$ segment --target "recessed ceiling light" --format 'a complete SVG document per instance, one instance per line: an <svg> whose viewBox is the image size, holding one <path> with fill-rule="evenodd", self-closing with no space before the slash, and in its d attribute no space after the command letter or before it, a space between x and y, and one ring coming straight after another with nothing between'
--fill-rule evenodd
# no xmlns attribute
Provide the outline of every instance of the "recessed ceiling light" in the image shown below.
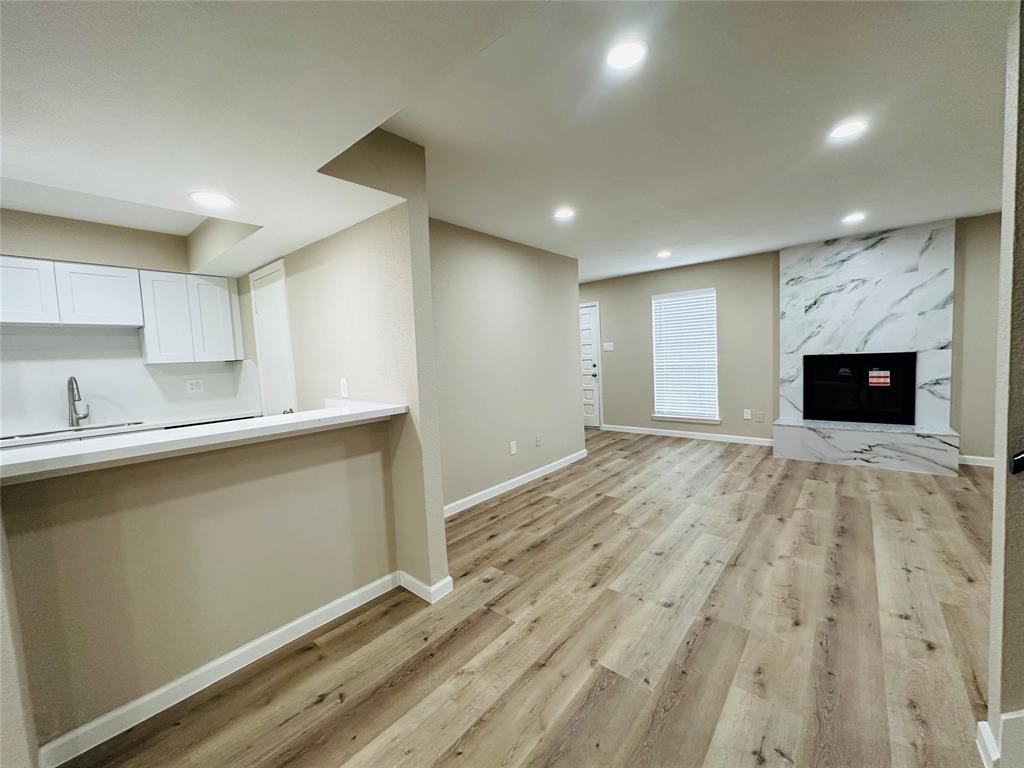
<svg viewBox="0 0 1024 768"><path fill-rule="evenodd" d="M647 53L647 46L642 40L629 40L617 44L610 49L606 57L606 64L613 69L619 70L628 69L638 65L643 61Z"/></svg>
<svg viewBox="0 0 1024 768"><path fill-rule="evenodd" d="M866 213L857 211L859 212L853 212L842 218L842 223L848 225L860 223L866 219Z"/></svg>
<svg viewBox="0 0 1024 768"><path fill-rule="evenodd" d="M829 140L834 143L844 142L853 140L859 137L867 130L868 126L867 119L856 117L844 120L835 125L828 135Z"/></svg>
<svg viewBox="0 0 1024 768"><path fill-rule="evenodd" d="M575 216L575 212L573 208L568 206L561 206L556 208L553 215L556 220L563 221L571 220Z"/></svg>
<svg viewBox="0 0 1024 768"><path fill-rule="evenodd" d="M207 208L222 209L230 207L236 202L230 197L220 193L208 191L194 191L188 196L197 204Z"/></svg>
<svg viewBox="0 0 1024 768"><path fill-rule="evenodd" d="M663 259L667 258L671 256L671 251L667 250L661 250L656 254L658 259Z"/></svg>

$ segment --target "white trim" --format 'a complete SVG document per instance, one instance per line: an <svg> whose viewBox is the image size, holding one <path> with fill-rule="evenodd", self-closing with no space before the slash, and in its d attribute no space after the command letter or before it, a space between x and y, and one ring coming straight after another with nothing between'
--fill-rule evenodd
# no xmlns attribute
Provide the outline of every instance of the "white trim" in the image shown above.
<svg viewBox="0 0 1024 768"><path fill-rule="evenodd" d="M473 494L444 506L444 517L448 518L468 508L493 498L501 494L544 476L586 457L588 451L584 449L553 462Z"/></svg>
<svg viewBox="0 0 1024 768"><path fill-rule="evenodd" d="M977 725L977 732L976 743L984 768L998 768L999 764L999 749L990 725L987 721L980 721Z"/></svg>
<svg viewBox="0 0 1024 768"><path fill-rule="evenodd" d="M651 419L656 421L709 424L716 425L721 424L721 419L715 418L686 417L682 416L669 416L657 414L652 414Z"/></svg>
<svg viewBox="0 0 1024 768"><path fill-rule="evenodd" d="M438 601L453 591L453 582L450 574L432 585L428 585L404 571L397 571L399 585L418 597L432 604Z"/></svg>
<svg viewBox="0 0 1024 768"><path fill-rule="evenodd" d="M41 746L38 755L39 768L53 768L91 749L206 688L265 656L399 586L432 604L452 591L452 578L448 576L429 587L401 570L388 574L292 621L184 675Z"/></svg>
<svg viewBox="0 0 1024 768"><path fill-rule="evenodd" d="M959 464L993 468L994 466L994 458L981 456L967 455L961 455L959 457Z"/></svg>
<svg viewBox="0 0 1024 768"><path fill-rule="evenodd" d="M1006 762L1006 767L1022 765L1021 759L1024 755L1018 753L1024 742L1024 709L1001 714L998 725L1000 733L998 738L987 721L978 721L976 743L984 768L998 768Z"/></svg>
<svg viewBox="0 0 1024 768"><path fill-rule="evenodd" d="M602 430L619 432L665 436L681 437L693 439L765 446L772 446L773 442L771 438L763 438L724 434L663 429L606 424L601 427Z"/></svg>

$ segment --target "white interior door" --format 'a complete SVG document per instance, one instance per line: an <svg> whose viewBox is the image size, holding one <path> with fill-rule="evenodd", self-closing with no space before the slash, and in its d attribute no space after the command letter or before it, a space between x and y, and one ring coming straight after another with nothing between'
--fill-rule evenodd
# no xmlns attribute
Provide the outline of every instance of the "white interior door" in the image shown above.
<svg viewBox="0 0 1024 768"><path fill-rule="evenodd" d="M601 402L601 350L599 308L597 303L579 305L580 333L580 351L583 397L584 425L596 427L602 425Z"/></svg>
<svg viewBox="0 0 1024 768"><path fill-rule="evenodd" d="M283 259L250 274L258 364L264 415L274 415L294 411L296 407L296 397L284 265Z"/></svg>

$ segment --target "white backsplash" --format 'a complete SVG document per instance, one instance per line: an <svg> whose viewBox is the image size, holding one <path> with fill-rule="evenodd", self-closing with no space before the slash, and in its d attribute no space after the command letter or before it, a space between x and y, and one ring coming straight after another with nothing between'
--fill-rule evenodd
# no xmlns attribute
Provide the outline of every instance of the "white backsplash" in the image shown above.
<svg viewBox="0 0 1024 768"><path fill-rule="evenodd" d="M131 421L158 422L213 419L260 411L258 373L253 361L143 365L139 331L130 328L5 326L0 332L0 434L9 435L67 427L67 377L76 376L84 404L90 407L89 424ZM187 393L186 381L201 378L204 392Z"/></svg>

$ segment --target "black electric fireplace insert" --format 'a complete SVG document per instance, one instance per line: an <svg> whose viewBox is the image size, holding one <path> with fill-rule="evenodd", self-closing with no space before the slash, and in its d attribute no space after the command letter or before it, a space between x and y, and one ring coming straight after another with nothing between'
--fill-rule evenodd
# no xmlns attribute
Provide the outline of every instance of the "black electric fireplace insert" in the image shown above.
<svg viewBox="0 0 1024 768"><path fill-rule="evenodd" d="M914 425L915 421L916 373L916 352L868 353L825 355L805 355L803 359L804 401L804 419Z"/></svg>

